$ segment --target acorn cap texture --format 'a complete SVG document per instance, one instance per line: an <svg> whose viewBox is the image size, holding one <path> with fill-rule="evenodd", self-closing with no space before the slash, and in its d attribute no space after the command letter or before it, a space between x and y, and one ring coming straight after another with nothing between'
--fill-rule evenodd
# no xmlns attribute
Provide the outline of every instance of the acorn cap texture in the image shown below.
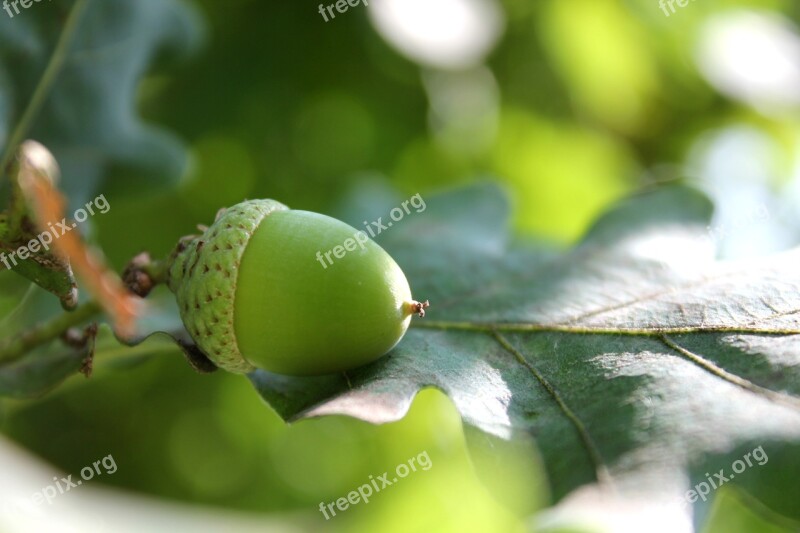
<svg viewBox="0 0 800 533"><path fill-rule="evenodd" d="M183 322L200 350L219 367L233 373L247 373L256 369L240 353L234 329L234 307L239 265L250 238L265 217L276 211L289 210L286 206L273 200L263 199L245 201L219 213L215 222L199 236L187 237L180 242L170 259L168 285L176 297Z"/></svg>

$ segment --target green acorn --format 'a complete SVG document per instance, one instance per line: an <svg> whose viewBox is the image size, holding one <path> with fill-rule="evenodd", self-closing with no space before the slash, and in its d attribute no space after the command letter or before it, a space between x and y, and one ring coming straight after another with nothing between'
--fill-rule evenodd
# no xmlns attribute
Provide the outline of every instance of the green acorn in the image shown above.
<svg viewBox="0 0 800 533"><path fill-rule="evenodd" d="M248 373L257 368L289 375L315 375L345 371L376 360L394 347L407 331L412 313L422 316L428 304L412 300L409 285L401 269L385 251L361 232L342 222L321 214L290 209L275 200L252 200L240 203L219 213L215 222L200 235L184 238L172 254L168 268L168 285L176 296L183 322L199 349L217 366L231 372Z"/></svg>

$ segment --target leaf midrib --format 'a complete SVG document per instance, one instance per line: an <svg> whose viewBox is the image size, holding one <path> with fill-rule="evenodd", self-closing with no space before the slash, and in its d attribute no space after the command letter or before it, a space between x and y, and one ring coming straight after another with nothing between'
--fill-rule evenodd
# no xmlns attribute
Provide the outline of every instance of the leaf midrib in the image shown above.
<svg viewBox="0 0 800 533"><path fill-rule="evenodd" d="M788 329L744 326L675 326L636 328L614 327L584 326L566 324L497 322L445 321L423 320L412 322L412 327L422 329L457 330L487 332L501 331L508 332L547 332L560 333L610 335L621 335L651 337L658 337L666 335L709 333L757 334L782 336L791 335L800 335L800 329L786 328ZM760 320L767 321L793 314L800 313L799 310L774 315Z"/></svg>
<svg viewBox="0 0 800 533"><path fill-rule="evenodd" d="M724 369L708 359L685 348L668 335L673 334L710 333L728 333L782 335L800 334L800 330L766 330L757 328L727 327L639 328L602 328L556 324L536 324L491 322L485 323L428 320L414 322L412 326L419 329L454 330L469 331L488 334L521 365L531 373L557 405L559 409L574 427L595 469L595 477L602 486L613 486L613 478L597 446L584 423L566 402L552 383L515 347L500 333L564 333L584 335L601 334L625 335L657 338L669 349L703 370L716 377L772 402L800 411L800 398L784 393L771 390L760 386L745 378Z"/></svg>

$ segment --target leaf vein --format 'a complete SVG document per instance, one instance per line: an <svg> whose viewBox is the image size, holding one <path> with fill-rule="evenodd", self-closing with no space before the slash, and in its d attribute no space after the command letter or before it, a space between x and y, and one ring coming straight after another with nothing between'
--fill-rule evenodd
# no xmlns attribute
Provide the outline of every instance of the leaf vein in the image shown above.
<svg viewBox="0 0 800 533"><path fill-rule="evenodd" d="M504 349L513 355L519 363L525 366L553 399L565 415L575 427L595 469L597 479L600 484L612 485L612 477L594 441L591 437L585 425L576 414L566 403L561 395L539 370L528 361L521 352L512 345L506 338L496 331L492 331L492 335Z"/></svg>
<svg viewBox="0 0 800 533"><path fill-rule="evenodd" d="M800 398L784 393L774 391L760 386L744 378L726 370L713 362L683 347L667 335L663 335L659 337L664 344L684 357L717 377L751 392L765 397L771 400L791 407L795 409L800 409Z"/></svg>

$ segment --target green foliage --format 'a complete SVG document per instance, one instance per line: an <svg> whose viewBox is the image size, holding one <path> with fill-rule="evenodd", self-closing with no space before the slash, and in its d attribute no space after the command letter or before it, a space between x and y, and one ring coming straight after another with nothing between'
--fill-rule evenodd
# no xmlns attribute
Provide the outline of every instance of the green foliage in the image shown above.
<svg viewBox="0 0 800 533"><path fill-rule="evenodd" d="M639 187L683 172L680 164L706 147L708 128L751 128L776 148L763 188L786 198L780 221L795 236L791 189L776 188L792 179L798 129L795 112L766 116L715 92L693 64L698 32L710 18L733 6L756 8L797 18L797 7L783 0L708 0L666 19L652 0L504 0L506 32L486 64L464 72L423 71L388 47L363 11L325 25L314 11L292 3L202 0L51 0L10 19L0 10L0 143L6 158L22 138L33 137L51 148L63 170L62 186L74 208L101 191L114 207L85 226L85 234L118 269L143 248L160 258L199 222L210 222L218 209L248 198L270 197L296 208L332 213L356 226L384 214L404 197L493 176L509 191L512 206L492 187L463 189L431 202L425 214L410 217L380 239L410 277L415 296L432 299L434 307L389 357L347 376L298 380L262 373L250 376L262 396L287 420L337 412L387 423L377 427L349 417L323 417L288 426L261 403L247 380L220 372L208 376L191 373L169 335L182 339L176 306L162 286L152 295L134 347L121 346L103 326L95 347L95 373L89 381L78 373L88 352L54 341L0 368L0 423L4 434L69 473L112 451L121 471L103 482L165 498L273 514L282 526L316 530L323 521L315 509L425 448L437 466L329 526L341 530L523 531L527 517L557 500L569 512L575 487L613 482L656 501L695 484L760 444L771 459L717 492L713 506L695 506L695 521L711 532L791 530L744 493L755 495L773 509L796 518L797 408L787 396L798 393L793 315L792 254L756 262L743 274L710 258L708 200L686 188L665 190L607 208ZM13 273L0 270L0 343L61 313L57 300ZM48 282L37 268L27 277L62 296L73 281L64 270ZM605 211L578 247L559 255L550 243L574 241ZM535 525L547 531L593 529L547 524L548 510ZM0 201L10 194L9 180L0 177ZM78 26L65 33L72 12Z"/></svg>

